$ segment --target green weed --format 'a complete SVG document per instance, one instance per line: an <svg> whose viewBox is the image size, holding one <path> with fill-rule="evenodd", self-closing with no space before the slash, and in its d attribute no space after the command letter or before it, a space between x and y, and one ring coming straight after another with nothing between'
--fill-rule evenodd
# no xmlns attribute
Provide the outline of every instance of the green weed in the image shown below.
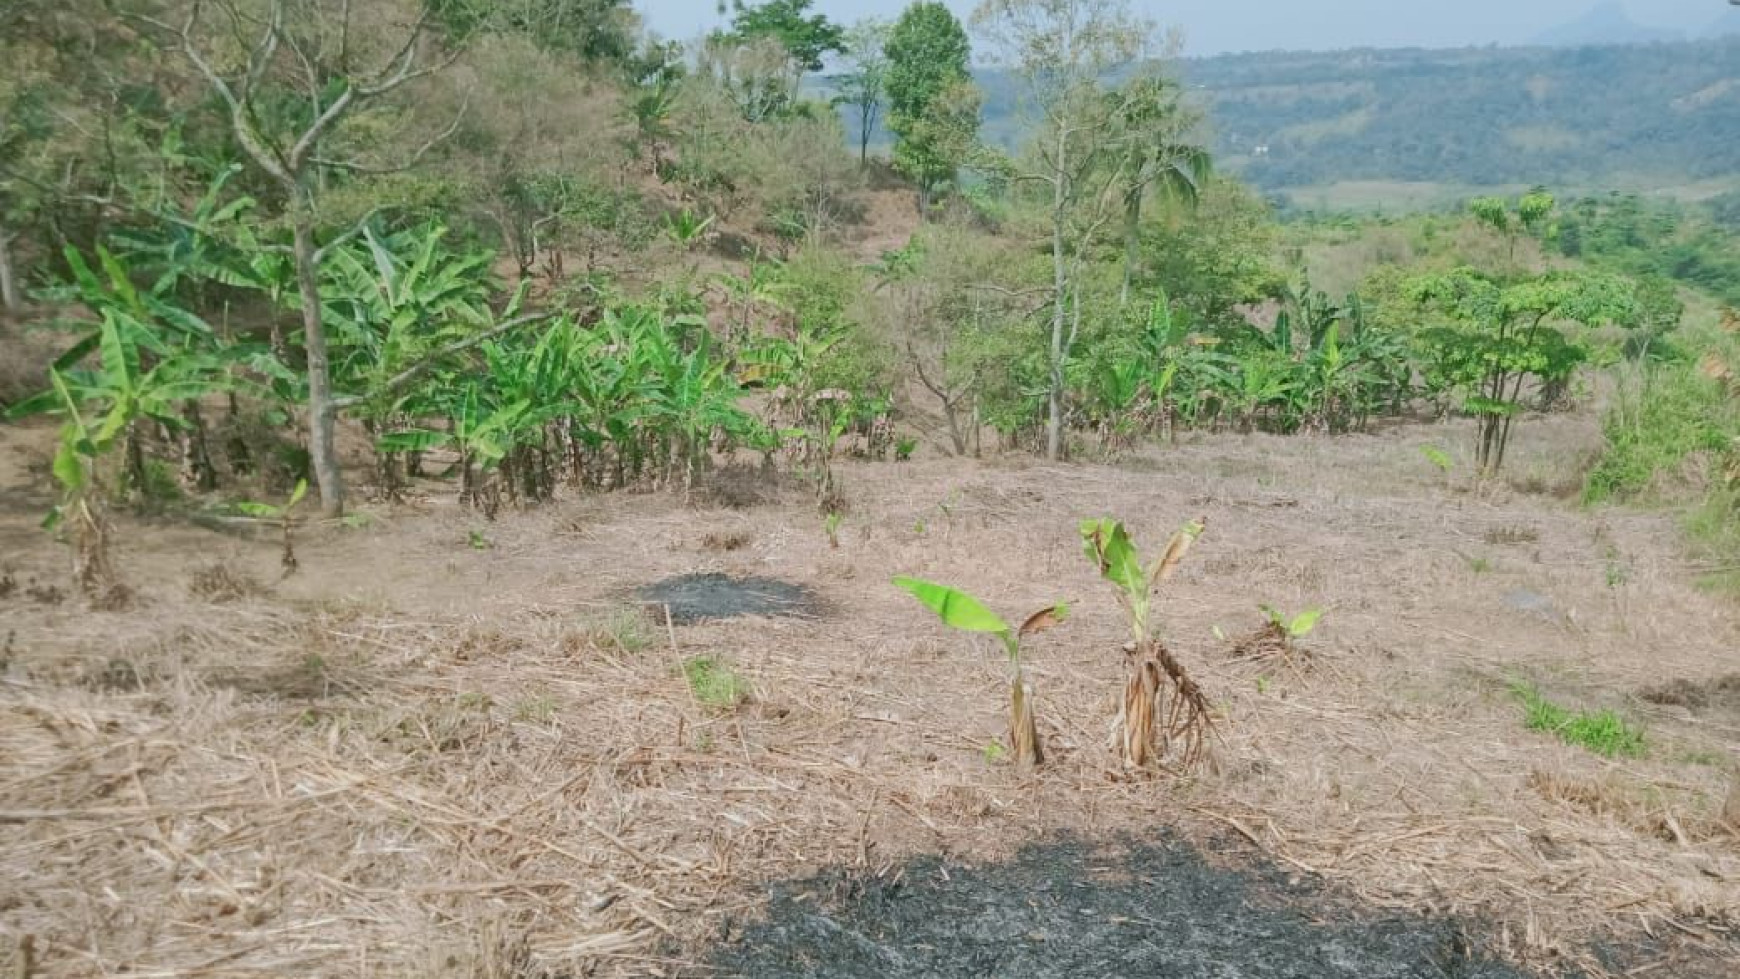
<svg viewBox="0 0 1740 979"><path fill-rule="evenodd" d="M518 720L530 723L547 724L554 720L557 709L556 703L551 697L541 695L525 698L514 705L514 716Z"/></svg>
<svg viewBox="0 0 1740 979"><path fill-rule="evenodd" d="M1522 703L1525 709L1525 725L1529 730L1557 735L1564 742L1579 746L1607 758L1623 757L1634 758L1642 757L1646 751L1644 729L1631 725L1613 710L1587 711L1574 711L1549 701L1533 684L1518 681L1512 685L1511 691Z"/></svg>
<svg viewBox="0 0 1740 979"><path fill-rule="evenodd" d="M619 609L586 623L584 629L586 639L596 647L617 649L624 653L633 654L644 650L652 641L647 621L641 613L633 609Z"/></svg>
<svg viewBox="0 0 1740 979"><path fill-rule="evenodd" d="M706 706L722 709L734 708L747 700L750 692L748 683L722 660L712 656L699 656L686 660L683 667L684 675L696 700Z"/></svg>

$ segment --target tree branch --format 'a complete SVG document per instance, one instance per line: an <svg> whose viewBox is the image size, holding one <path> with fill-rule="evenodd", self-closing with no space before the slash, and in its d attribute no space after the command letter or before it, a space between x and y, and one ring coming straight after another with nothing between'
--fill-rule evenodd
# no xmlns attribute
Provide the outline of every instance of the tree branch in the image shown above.
<svg viewBox="0 0 1740 979"><path fill-rule="evenodd" d="M316 266L322 264L332 251L343 246L363 232L371 221L384 210L386 206L376 206L371 208L347 230L318 248L314 251L313 261Z"/></svg>
<svg viewBox="0 0 1740 979"><path fill-rule="evenodd" d="M378 166L351 161L315 157L310 162L318 166L367 175L381 175L401 172L413 168L431 151L454 135L468 112L471 92L468 88L461 106L451 124L445 130L428 140L407 159L391 166Z"/></svg>

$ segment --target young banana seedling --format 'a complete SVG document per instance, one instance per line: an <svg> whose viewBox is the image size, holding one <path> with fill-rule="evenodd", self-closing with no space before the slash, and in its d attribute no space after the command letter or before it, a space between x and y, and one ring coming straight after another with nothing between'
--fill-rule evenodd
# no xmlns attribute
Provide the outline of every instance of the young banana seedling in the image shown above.
<svg viewBox="0 0 1740 979"><path fill-rule="evenodd" d="M241 502L234 505L238 511L254 519L275 521L279 523L282 535L281 565L283 569L283 577L288 578L300 568L293 547L294 509L305 499L308 489L307 479L299 479L285 504L280 505L257 502Z"/></svg>
<svg viewBox="0 0 1740 979"><path fill-rule="evenodd" d="M1159 585L1170 578L1204 528L1204 518L1187 524L1173 536L1165 552L1145 569L1122 522L1105 519L1085 521L1079 526L1086 556L1097 565L1102 576L1116 587L1134 639L1124 647L1126 681L1116 727L1116 744L1121 759L1128 768L1141 768L1164 758L1174 742L1180 742L1180 763L1188 768L1200 760L1204 737L1212 728L1207 697L1158 637L1158 627L1151 617L1153 595Z"/></svg>
<svg viewBox="0 0 1740 979"><path fill-rule="evenodd" d="M1290 617L1271 606L1265 604L1259 606L1267 621L1263 627L1238 641L1233 647L1232 659L1249 662L1263 662L1278 660L1289 666L1295 665L1302 652L1295 643L1311 633L1323 614L1323 609L1312 607Z"/></svg>
<svg viewBox="0 0 1740 979"><path fill-rule="evenodd" d="M1012 667L1011 690L1010 744L1019 765L1037 765L1045 761L1034 714L1032 688L1026 683L1022 669L1020 639L1061 623L1068 614L1067 604L1058 603L1034 613L1025 619L1019 627L1012 627L972 596L954 588L908 577L896 577L893 583L914 595L919 601L938 615L945 625L964 631L997 635L1003 642Z"/></svg>

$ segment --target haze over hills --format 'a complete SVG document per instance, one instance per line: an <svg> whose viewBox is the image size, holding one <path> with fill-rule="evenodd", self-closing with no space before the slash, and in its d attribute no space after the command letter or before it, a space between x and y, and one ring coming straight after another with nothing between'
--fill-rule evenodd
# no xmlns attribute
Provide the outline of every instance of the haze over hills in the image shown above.
<svg viewBox="0 0 1740 979"><path fill-rule="evenodd" d="M1136 0L1133 7L1183 32L1186 53L1196 56L1267 50L1330 50L1363 47L1451 47L1535 44L1541 34L1578 21L1594 8L1617 0L1459 0L1455 4L1406 2L1394 0L1287 0ZM1637 24L1691 38L1703 36L1718 14L1729 9L1724 0L1621 0L1623 17ZM693 39L722 23L715 0L635 0L635 8L655 32L679 40ZM815 0L814 11L846 24L864 16L895 17L911 0ZM942 0L958 15L967 19L980 0Z"/></svg>
<svg viewBox="0 0 1740 979"><path fill-rule="evenodd" d="M1671 191L1701 197L1740 187L1740 36L1712 40L1590 47L1416 49L1244 54L1185 60L1180 71L1209 113L1209 139L1219 166L1268 191L1358 182L1453 185L1460 188L1547 184L1563 188ZM1026 129L1012 77L988 70L978 76L987 93L984 135L1009 150L1019 147Z"/></svg>
<svg viewBox="0 0 1740 979"><path fill-rule="evenodd" d="M1707 38L1713 38L1740 35L1740 6L1730 6L1705 28L1701 36Z"/></svg>
<svg viewBox="0 0 1740 979"><path fill-rule="evenodd" d="M1679 30L1645 25L1632 18L1624 5L1616 0L1609 0L1593 7L1576 19L1538 34L1532 39L1535 44L1558 46L1643 43L1682 40L1686 38L1685 32Z"/></svg>

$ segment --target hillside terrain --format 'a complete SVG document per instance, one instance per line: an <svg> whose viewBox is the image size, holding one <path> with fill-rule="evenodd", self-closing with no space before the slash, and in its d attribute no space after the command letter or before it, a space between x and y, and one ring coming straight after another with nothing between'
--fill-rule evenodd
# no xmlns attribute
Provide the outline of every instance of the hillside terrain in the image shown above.
<svg viewBox="0 0 1740 979"><path fill-rule="evenodd" d="M921 979L1169 975L1332 979L1733 979L1740 950L1740 193L1731 191L1734 47L1287 55L1214 61L1220 88L1134 55L1166 43L1133 0L1086 4L1087 30L1042 0L1008 0L975 22L921 0L890 24L836 24L805 0L733 5L719 31L688 49L644 35L627 0L8 0L0 14L0 526L0 975L15 979L214 976L355 979ZM1050 128L1018 132L1007 93L973 84L977 63L1017 64L1045 90ZM837 59L853 69L844 119L805 82ZM1419 213L1350 213L1400 186ZM1642 172L1694 202L1615 192ZM858 124L882 119L893 142L873 154Z"/></svg>
<svg viewBox="0 0 1740 979"><path fill-rule="evenodd" d="M1415 201L1440 204L1471 188L1542 184L1583 189L1673 190L1693 198L1733 188L1740 176L1740 36L1699 41L1602 47L1272 52L1184 60L1178 72L1200 97L1219 164L1266 191L1366 183L1364 198L1392 204ZM1013 80L999 72L982 72L987 136L1008 146L1018 145L1026 130ZM1445 193L1420 195L1421 185L1449 188Z"/></svg>

